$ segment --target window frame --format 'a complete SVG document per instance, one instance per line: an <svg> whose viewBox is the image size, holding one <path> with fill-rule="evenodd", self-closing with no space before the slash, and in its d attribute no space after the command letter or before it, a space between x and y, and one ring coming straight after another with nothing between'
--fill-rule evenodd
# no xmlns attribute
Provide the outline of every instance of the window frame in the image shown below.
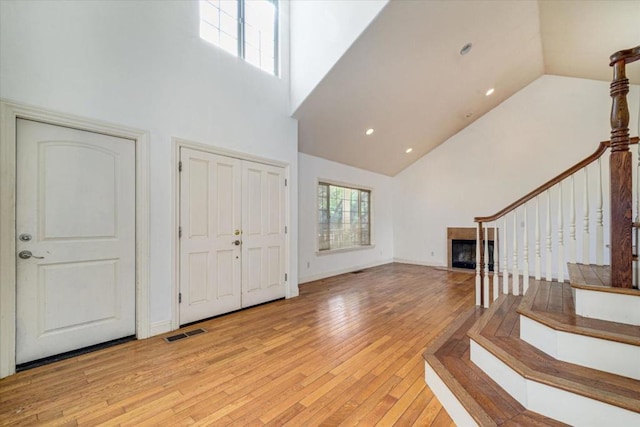
<svg viewBox="0 0 640 427"><path fill-rule="evenodd" d="M323 255L362 250L375 248L374 233L374 189L367 186L359 185L327 179L318 178L315 184L314 195L315 225L315 241L316 255ZM320 249L320 245L319 236L321 232L319 208L318 203L318 189L320 185L336 186L346 188L353 190L366 191L369 195L369 204L368 208L369 220L369 243L359 245L335 248L324 249Z"/></svg>
<svg viewBox="0 0 640 427"><path fill-rule="evenodd" d="M273 4L275 9L274 18L274 61L273 72L268 71L260 66L247 61L245 54L245 43L246 45L245 29L246 25L245 20L245 4L247 0L235 0L237 3L237 43L236 56L251 65L259 69L280 78L280 51L279 47L280 31L280 17L279 0L262 0ZM200 39L217 47L228 53L232 53L218 45L202 37L199 30ZM202 26L202 15L199 15L199 25ZM208 0L200 0L200 2L205 2ZM220 31L222 29L215 27Z"/></svg>

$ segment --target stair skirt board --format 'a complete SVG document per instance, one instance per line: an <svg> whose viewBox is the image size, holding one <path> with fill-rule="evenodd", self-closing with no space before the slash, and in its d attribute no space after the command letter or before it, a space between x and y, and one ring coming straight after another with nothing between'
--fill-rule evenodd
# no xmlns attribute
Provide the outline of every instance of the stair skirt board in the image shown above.
<svg viewBox="0 0 640 427"><path fill-rule="evenodd" d="M525 378L505 364L472 339L470 343L471 360L478 366L499 385L527 409L568 424L575 425L600 425L623 426L640 425L640 414L544 384Z"/></svg>
<svg viewBox="0 0 640 427"><path fill-rule="evenodd" d="M455 424L459 426L478 426L477 423L470 414L433 369L425 360L425 381L442 406L447 412Z"/></svg>
<svg viewBox="0 0 640 427"><path fill-rule="evenodd" d="M640 296L589 290L577 288L574 288L575 292L575 313L584 317L640 326Z"/></svg>
<svg viewBox="0 0 640 427"><path fill-rule="evenodd" d="M566 362L640 380L640 347L628 344L556 330L520 314L520 338L553 358Z"/></svg>

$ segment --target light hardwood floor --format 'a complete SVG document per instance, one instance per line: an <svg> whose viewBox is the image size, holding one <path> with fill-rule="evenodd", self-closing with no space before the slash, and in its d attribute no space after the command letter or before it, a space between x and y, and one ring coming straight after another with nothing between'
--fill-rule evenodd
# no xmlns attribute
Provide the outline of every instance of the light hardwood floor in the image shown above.
<svg viewBox="0 0 640 427"><path fill-rule="evenodd" d="M340 425L449 426L453 422L425 384L422 351L459 314L473 305L474 275L411 265L389 264L354 274L348 274L300 285L300 297L271 303L213 319L184 329L205 328L208 332L168 344L160 336L124 344L16 374L0 381L0 425L238 425L289 425L293 426Z"/></svg>

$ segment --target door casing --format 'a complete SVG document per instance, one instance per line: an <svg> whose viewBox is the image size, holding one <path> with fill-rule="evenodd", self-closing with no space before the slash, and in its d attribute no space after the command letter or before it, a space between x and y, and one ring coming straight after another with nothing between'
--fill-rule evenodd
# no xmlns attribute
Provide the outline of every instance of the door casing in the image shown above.
<svg viewBox="0 0 640 427"><path fill-rule="evenodd" d="M136 214L136 334L138 339L146 338L150 335L149 308L149 180L148 154L149 138L148 132L72 115L65 114L0 99L0 300L0 379L15 373L16 335L16 169L16 121L20 118L133 140L135 144Z"/></svg>
<svg viewBox="0 0 640 427"><path fill-rule="evenodd" d="M180 183L178 165L180 158L180 147L188 148L224 156L280 167L284 169L285 178L290 184L290 164L221 148L207 144L200 143L174 137L172 138L173 146L172 165L172 195L173 199L172 226L171 232L172 238L172 246L173 306L170 326L163 332L179 329L179 294L180 290L179 239L178 233L180 205ZM290 272L290 242L291 236L290 223L290 191L291 185L287 185L285 189L285 223L288 228L285 240L285 271L289 275L285 285L285 297L290 298L298 295L291 288L292 280Z"/></svg>

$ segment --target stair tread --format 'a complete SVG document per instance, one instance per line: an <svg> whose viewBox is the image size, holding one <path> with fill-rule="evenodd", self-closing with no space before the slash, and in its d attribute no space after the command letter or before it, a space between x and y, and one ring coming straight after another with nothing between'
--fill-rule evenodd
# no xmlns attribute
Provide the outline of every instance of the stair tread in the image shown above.
<svg viewBox="0 0 640 427"><path fill-rule="evenodd" d="M436 340L428 347L424 354L425 359L454 394L479 425L502 425L506 426L527 425L562 426L566 425L526 409L488 376L470 360L470 343L466 332L473 326L485 310L481 308L475 308L463 314Z"/></svg>
<svg viewBox="0 0 640 427"><path fill-rule="evenodd" d="M621 323L583 317L575 314L575 310L571 286L565 283L531 280L528 291L516 311L521 314L557 330L604 339L610 340L627 344L640 346L640 327Z"/></svg>
<svg viewBox="0 0 640 427"><path fill-rule="evenodd" d="M575 288L585 289L595 291L617 293L640 296L640 290L633 288L612 287L611 282L610 266L600 266L591 264L567 263L569 273L571 286Z"/></svg>
<svg viewBox="0 0 640 427"><path fill-rule="evenodd" d="M625 377L557 360L519 338L519 316L512 316L523 298L507 295L499 298L469 332L469 336L521 375L526 378L575 393L636 412L640 412L640 381Z"/></svg>

